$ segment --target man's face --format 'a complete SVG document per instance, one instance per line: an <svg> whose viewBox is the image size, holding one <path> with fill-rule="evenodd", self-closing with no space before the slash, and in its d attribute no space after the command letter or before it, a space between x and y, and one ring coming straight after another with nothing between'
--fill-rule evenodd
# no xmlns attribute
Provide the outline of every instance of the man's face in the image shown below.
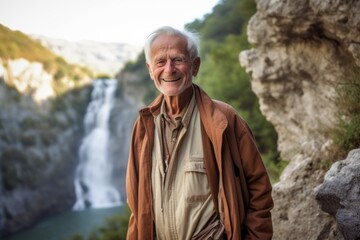
<svg viewBox="0 0 360 240"><path fill-rule="evenodd" d="M162 35L155 39L151 47L150 56L151 56L150 61L147 65L151 79L153 80L157 89L166 96L176 96L182 93L186 89L192 85L192 77L197 75L200 64L200 58L191 59L187 50L187 43L184 38L177 36L172 36Z"/></svg>

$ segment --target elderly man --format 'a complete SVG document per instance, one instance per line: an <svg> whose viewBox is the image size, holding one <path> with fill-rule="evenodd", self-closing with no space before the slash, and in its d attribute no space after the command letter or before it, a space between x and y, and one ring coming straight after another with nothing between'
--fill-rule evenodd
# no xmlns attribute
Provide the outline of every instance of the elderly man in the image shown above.
<svg viewBox="0 0 360 240"><path fill-rule="evenodd" d="M249 127L230 105L213 100L191 80L197 75L201 63L198 53L197 39L195 35L186 31L181 31L168 27L163 27L151 33L145 44L146 65L152 80L161 94L147 107L141 110L134 126L129 155L126 183L127 201L131 211L127 235L128 239L159 239L169 240L178 239L182 240L191 239L271 239L272 233L271 211L273 204L271 193L271 184Z"/></svg>

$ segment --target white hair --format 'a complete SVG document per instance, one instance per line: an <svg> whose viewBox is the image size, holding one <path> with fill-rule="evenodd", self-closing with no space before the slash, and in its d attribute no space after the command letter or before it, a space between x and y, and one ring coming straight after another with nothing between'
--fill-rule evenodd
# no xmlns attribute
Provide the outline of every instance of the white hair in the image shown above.
<svg viewBox="0 0 360 240"><path fill-rule="evenodd" d="M150 34L146 40L144 47L144 51L145 55L146 63L150 63L151 46L156 38L163 35L176 36L183 37L187 42L187 50L189 51L189 55L191 59L195 59L199 54L199 39L197 34L186 30L181 31L172 27L168 26L164 26L159 28Z"/></svg>

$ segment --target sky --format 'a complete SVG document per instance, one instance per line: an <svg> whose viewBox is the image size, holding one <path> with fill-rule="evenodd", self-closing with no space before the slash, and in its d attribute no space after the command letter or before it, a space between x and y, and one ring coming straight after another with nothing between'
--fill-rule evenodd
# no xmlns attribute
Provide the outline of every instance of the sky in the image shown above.
<svg viewBox="0 0 360 240"><path fill-rule="evenodd" d="M190 23L196 19L201 19L206 14L211 13L213 8L220 0L0 0L0 23L13 30L19 30L26 34L35 34L72 41L90 40L104 42L119 42L142 46L146 38L152 31L161 26L168 25L182 29L186 23Z"/></svg>

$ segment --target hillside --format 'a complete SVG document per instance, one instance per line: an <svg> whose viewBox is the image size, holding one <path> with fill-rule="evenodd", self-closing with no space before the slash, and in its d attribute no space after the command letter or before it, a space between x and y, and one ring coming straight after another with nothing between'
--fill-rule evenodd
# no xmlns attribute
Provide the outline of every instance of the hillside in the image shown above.
<svg viewBox="0 0 360 240"><path fill-rule="evenodd" d="M70 64L31 38L18 31L13 31L1 25L0 83L0 239L31 227L38 222L62 212L70 210L76 201L74 182L76 168L79 163L79 148L87 132L84 123L84 119L88 105L92 98L93 82L92 74L86 69L75 64ZM108 159L114 163L114 182L122 196L126 196L124 192L126 163L130 133L135 116L139 107L136 101L118 90L114 97L114 111L111 113L109 127L111 131L108 147L109 151Z"/></svg>
<svg viewBox="0 0 360 240"><path fill-rule="evenodd" d="M19 31L13 31L5 26L0 24L0 43L1 41L0 50L0 57L7 59L25 58L31 61L38 61L44 63L48 61L54 61L58 57L45 48L40 44L36 42L31 40L28 36Z"/></svg>
<svg viewBox="0 0 360 240"><path fill-rule="evenodd" d="M50 51L50 50L41 45L39 42L35 41L26 35L19 31L13 31L5 26L0 24L0 57L4 61L14 59L18 59L22 58L27 60L31 62L37 62L41 63L46 71L53 75L55 80L60 80L65 77L67 77L74 80L78 80L82 78L87 76L91 76L91 72L87 69L85 67L81 67L67 63L63 58Z"/></svg>
<svg viewBox="0 0 360 240"><path fill-rule="evenodd" d="M85 41L73 42L60 39L55 39L37 35L31 35L30 37L39 42L44 46L65 59L67 62L85 67L91 70L95 75L104 74L112 76L119 72L126 62L135 59L142 49L142 47L119 43L106 43L91 41Z"/></svg>
<svg viewBox="0 0 360 240"><path fill-rule="evenodd" d="M69 209L75 200L73 181L73 174L77 159L77 149L82 136L82 121L89 98L91 88L89 86L91 75L86 69L68 63L33 40L20 32L11 30L1 25L0 30L0 197L0 238L21 230L44 218Z"/></svg>

